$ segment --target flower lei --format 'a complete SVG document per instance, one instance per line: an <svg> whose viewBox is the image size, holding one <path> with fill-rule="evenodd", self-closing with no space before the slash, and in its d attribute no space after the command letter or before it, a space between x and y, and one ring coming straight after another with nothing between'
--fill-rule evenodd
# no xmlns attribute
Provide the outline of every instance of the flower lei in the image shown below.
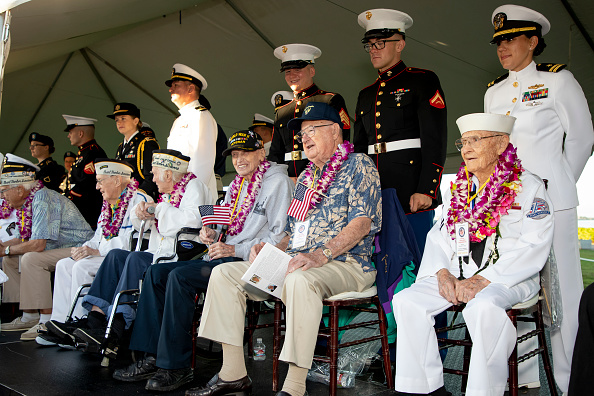
<svg viewBox="0 0 594 396"><path fill-rule="evenodd" d="M106 200L104 200L101 213L101 220L100 225L102 228L102 233L106 240L109 240L118 235L130 202L136 193L139 185L139 182L135 179L133 179L126 188L126 193L122 192L114 209L112 207Z"/></svg>
<svg viewBox="0 0 594 396"><path fill-rule="evenodd" d="M158 203L165 202L165 196L168 195L170 196L168 201L173 207L178 208L181 202L181 200L185 192L187 184L197 176L190 172L183 176L181 180L174 185L171 194L161 194L157 202ZM155 225L158 232L158 221L155 217Z"/></svg>
<svg viewBox="0 0 594 396"><path fill-rule="evenodd" d="M31 237L32 230L32 203L34 196L38 191L44 187L42 181L36 181L24 203L20 209L17 209L17 223L19 227L19 231L22 242L23 241Z"/></svg>
<svg viewBox="0 0 594 396"><path fill-rule="evenodd" d="M455 238L455 224L459 222L468 222L470 242L480 242L486 237L494 234L497 230L502 215L507 215L517 195L521 190L521 184L519 177L523 171L520 159L517 157L516 150L511 143L500 156L494 172L484 187L484 193L477 200L474 209L468 204L470 177L463 162L456 179L451 185L452 198L447 217L447 227L450 234Z"/></svg>
<svg viewBox="0 0 594 396"><path fill-rule="evenodd" d="M354 150L353 144L346 140L344 143L340 144L331 158L329 163L314 189L314 193L310 202L310 209L315 207L325 195L334 179L341 168L342 164ZM302 183L308 187L312 186L314 179L312 173L315 167L314 163L310 162L304 173L304 177Z"/></svg>
<svg viewBox="0 0 594 396"><path fill-rule="evenodd" d="M10 206L6 200L3 200L1 205L0 206L0 219L5 219L9 217L12 213L14 209L12 206Z"/></svg>
<svg viewBox="0 0 594 396"><path fill-rule="evenodd" d="M228 230L227 235L231 236L239 234L243 229L244 224L248 215L252 210L261 187L262 182L264 175L271 165L269 161L263 160L259 165L255 172L253 174L248 185L247 194L234 218L231 212L232 219ZM230 203L232 208L235 209L244 180L244 178L237 174L230 187Z"/></svg>

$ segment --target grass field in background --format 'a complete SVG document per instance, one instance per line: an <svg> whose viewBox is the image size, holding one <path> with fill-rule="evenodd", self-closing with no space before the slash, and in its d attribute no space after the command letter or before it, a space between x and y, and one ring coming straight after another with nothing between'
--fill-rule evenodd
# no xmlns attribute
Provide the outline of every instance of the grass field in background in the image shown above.
<svg viewBox="0 0 594 396"><path fill-rule="evenodd" d="M594 283L594 262L589 261L581 260L581 265L583 278L584 286L585 287L593 283ZM580 250L580 257L592 260L594 260L594 250L587 250L583 249L585 250Z"/></svg>

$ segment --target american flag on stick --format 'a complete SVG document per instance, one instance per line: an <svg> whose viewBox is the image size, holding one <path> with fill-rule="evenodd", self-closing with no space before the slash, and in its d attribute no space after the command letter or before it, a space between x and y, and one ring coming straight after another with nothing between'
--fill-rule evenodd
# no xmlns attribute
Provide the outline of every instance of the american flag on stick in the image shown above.
<svg viewBox="0 0 594 396"><path fill-rule="evenodd" d="M293 199L288 210L287 214L295 218L299 221L303 221L305 218L310 207L310 203L313 197L314 190L300 183L297 184Z"/></svg>
<svg viewBox="0 0 594 396"><path fill-rule="evenodd" d="M214 224L230 224L230 206L216 205L199 205L199 210L202 220L203 226Z"/></svg>

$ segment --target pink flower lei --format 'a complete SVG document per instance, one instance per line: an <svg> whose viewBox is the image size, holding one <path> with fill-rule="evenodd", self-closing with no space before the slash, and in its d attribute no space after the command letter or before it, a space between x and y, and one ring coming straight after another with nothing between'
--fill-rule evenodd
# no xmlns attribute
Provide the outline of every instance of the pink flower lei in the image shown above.
<svg viewBox="0 0 594 396"><path fill-rule="evenodd" d="M44 187L42 182L38 180L34 184L30 192L21 208L17 210L17 222L21 239L23 241L31 237L32 229L32 203L34 196L38 191Z"/></svg>
<svg viewBox="0 0 594 396"><path fill-rule="evenodd" d="M5 219L9 217L12 213L14 209L13 207L9 205L7 201L3 200L1 205L0 206L0 219Z"/></svg>
<svg viewBox="0 0 594 396"><path fill-rule="evenodd" d="M182 179L173 186L173 190L168 201L173 207L178 208L180 204L188 183L197 176L190 172L182 177ZM164 197L168 194L160 194L160 196L157 203L166 202ZM158 232L158 221L155 217L155 225Z"/></svg>
<svg viewBox="0 0 594 396"><path fill-rule="evenodd" d="M105 200L104 200L101 213L101 220L102 234L107 241L118 235L130 202L136 193L139 185L139 183L136 179L132 179L125 190L125 196L123 191L115 207L115 213L112 209L112 206Z"/></svg>
<svg viewBox="0 0 594 396"><path fill-rule="evenodd" d="M342 164L354 150L353 144L346 140L344 143L340 144L331 158L329 163L314 189L315 191L310 202L310 209L315 207L326 193L337 174L341 168ZM304 173L304 177L302 183L309 188L314 182L312 172L315 167L314 163L310 162Z"/></svg>
<svg viewBox="0 0 594 396"><path fill-rule="evenodd" d="M483 193L478 197L474 208L468 203L469 195L469 186L471 177L468 173L463 162L451 187L452 196L447 217L447 225L449 233L454 239L455 224L465 222L469 224L470 242L481 242L485 237L493 235L496 231L502 216L507 214L521 188L521 183L519 177L523 171L520 159L517 156L515 147L510 143L505 151L500 155L499 160L493 173L483 189Z"/></svg>
<svg viewBox="0 0 594 396"><path fill-rule="evenodd" d="M231 236L239 234L243 229L244 224L248 215L251 211L254 205L259 192L261 188L262 182L264 175L271 165L269 161L263 160L259 165L255 172L253 174L247 188L247 195L241 204L234 218L231 212L232 219L228 230L227 235ZM239 175L237 175L230 186L230 202L231 208L235 208L240 194L240 188L245 179Z"/></svg>

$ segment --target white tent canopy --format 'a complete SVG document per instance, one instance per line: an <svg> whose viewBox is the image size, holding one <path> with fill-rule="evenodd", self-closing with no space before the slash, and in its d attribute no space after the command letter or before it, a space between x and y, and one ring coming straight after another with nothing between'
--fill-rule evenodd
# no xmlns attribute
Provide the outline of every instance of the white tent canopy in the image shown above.
<svg viewBox="0 0 594 396"><path fill-rule="evenodd" d="M34 131L50 135L57 144L55 158L61 161L62 153L72 149L63 130L65 125L61 113L98 118L96 139L109 155L113 155L122 138L106 115L112 112L113 101L135 103L141 110L143 119L153 127L161 144L165 146L170 127L177 113L164 84L174 63L184 63L198 70L208 80L208 88L204 93L213 106L212 113L229 137L235 130L248 128L255 112L274 117L270 99L273 92L288 89L274 54L272 48L287 43L308 43L320 48L323 54L316 62L316 82L321 88L342 93L353 118L358 91L373 82L377 75L360 43L363 32L356 20L358 13L371 8L397 8L413 16L414 24L408 31L403 58L406 65L434 70L441 79L448 107L449 144L446 171L456 170L461 160L453 142L459 135L454 121L462 114L481 111L486 84L504 72L489 41L492 34L491 13L503 1L449 0L420 0L405 2L381 0L304 0L297 2L286 0L56 0L52 1L32 0L13 9L11 26L12 46L6 69L0 126L0 151L30 157L27 136ZM513 2L539 10L552 22L551 32L545 36L547 47L539 62L567 63L582 86L594 110L594 51L576 24L579 19L589 37L594 37L594 4L589 0L522 0ZM573 19L565 5L576 13Z"/></svg>

